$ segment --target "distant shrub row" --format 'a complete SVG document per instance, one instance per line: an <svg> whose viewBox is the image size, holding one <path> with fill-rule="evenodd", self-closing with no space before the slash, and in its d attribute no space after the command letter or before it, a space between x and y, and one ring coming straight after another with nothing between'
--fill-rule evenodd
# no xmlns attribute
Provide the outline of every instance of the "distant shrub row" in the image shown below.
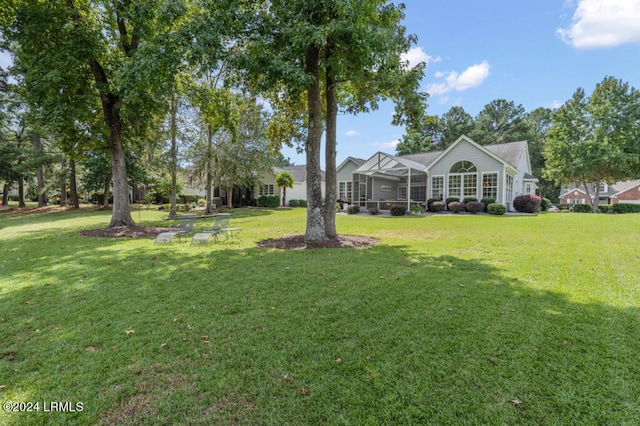
<svg viewBox="0 0 640 426"><path fill-rule="evenodd" d="M274 208L279 207L280 203L280 196L275 195L271 196L262 195L264 196L259 196L256 201L256 205L259 207L269 207Z"/></svg>
<svg viewBox="0 0 640 426"><path fill-rule="evenodd" d="M306 200L298 199L293 199L288 201L290 202L288 203L290 207L307 207L307 202Z"/></svg>

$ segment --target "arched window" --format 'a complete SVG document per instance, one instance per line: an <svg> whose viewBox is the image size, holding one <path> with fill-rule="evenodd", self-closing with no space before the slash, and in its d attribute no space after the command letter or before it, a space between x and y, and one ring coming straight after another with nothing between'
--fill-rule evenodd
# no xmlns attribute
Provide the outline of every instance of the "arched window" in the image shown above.
<svg viewBox="0 0 640 426"><path fill-rule="evenodd" d="M477 198L477 181L478 183L477 169L474 163L466 160L462 160L455 163L450 169L448 179L448 198L456 198L460 200L464 198L471 197Z"/></svg>
<svg viewBox="0 0 640 426"><path fill-rule="evenodd" d="M477 169L474 163L473 163L469 161L463 160L456 163L451 167L450 172L451 173L470 173L477 172Z"/></svg>

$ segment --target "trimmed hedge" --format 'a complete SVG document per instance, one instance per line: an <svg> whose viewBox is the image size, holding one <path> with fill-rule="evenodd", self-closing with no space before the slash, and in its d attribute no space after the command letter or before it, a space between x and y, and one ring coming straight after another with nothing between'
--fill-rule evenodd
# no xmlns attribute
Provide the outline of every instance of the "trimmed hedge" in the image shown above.
<svg viewBox="0 0 640 426"><path fill-rule="evenodd" d="M466 203L466 210L470 213L475 214L480 212L484 212L485 208L485 206L482 202L474 201L470 201Z"/></svg>
<svg viewBox="0 0 640 426"><path fill-rule="evenodd" d="M462 199L465 204L471 202L476 202L479 200L475 197L466 197Z"/></svg>
<svg viewBox="0 0 640 426"><path fill-rule="evenodd" d="M347 213L350 214L356 214L360 212L360 207L357 205L348 205L347 209Z"/></svg>
<svg viewBox="0 0 640 426"><path fill-rule="evenodd" d="M573 212L578 213L591 213L592 211L592 206L589 204L575 204L572 209Z"/></svg>
<svg viewBox="0 0 640 426"><path fill-rule="evenodd" d="M457 197L450 197L446 199L446 203L447 207L451 202L458 202L461 200Z"/></svg>
<svg viewBox="0 0 640 426"><path fill-rule="evenodd" d="M506 212L506 206L500 203L492 203L487 206L487 211L489 214L496 215L504 215Z"/></svg>
<svg viewBox="0 0 640 426"><path fill-rule="evenodd" d="M540 209L541 203L541 199L539 196L530 194L526 194L515 197L513 201L513 205L516 211L523 213L537 213Z"/></svg>
<svg viewBox="0 0 640 426"><path fill-rule="evenodd" d="M299 200L295 199L289 200L289 203L288 203L290 207L299 207Z"/></svg>
<svg viewBox="0 0 640 426"><path fill-rule="evenodd" d="M407 211L406 206L397 204L395 204L390 207L390 212L391 216L405 216Z"/></svg>
<svg viewBox="0 0 640 426"><path fill-rule="evenodd" d="M262 195L264 196L259 196L257 199L257 206L260 207L268 207L275 208L279 207L280 203L280 196L275 195L271 196L266 196Z"/></svg>
<svg viewBox="0 0 640 426"><path fill-rule="evenodd" d="M432 203L437 202L442 202L442 199L440 198L430 198L429 200L428 198L426 205L427 203L427 209L430 210L431 210L431 207Z"/></svg>
<svg viewBox="0 0 640 426"><path fill-rule="evenodd" d="M600 212L603 213L612 213L612 205L608 204L601 204L603 205L599 205Z"/></svg>
<svg viewBox="0 0 640 426"><path fill-rule="evenodd" d="M465 210L465 203L457 201L453 201L448 204L448 210L452 211L453 213L464 212Z"/></svg>
<svg viewBox="0 0 640 426"><path fill-rule="evenodd" d="M429 204L429 211L434 212L441 212L446 210L446 206L444 202L442 201L434 201Z"/></svg>
<svg viewBox="0 0 640 426"><path fill-rule="evenodd" d="M620 203L616 204L614 204L611 209L614 213L640 213L640 204Z"/></svg>

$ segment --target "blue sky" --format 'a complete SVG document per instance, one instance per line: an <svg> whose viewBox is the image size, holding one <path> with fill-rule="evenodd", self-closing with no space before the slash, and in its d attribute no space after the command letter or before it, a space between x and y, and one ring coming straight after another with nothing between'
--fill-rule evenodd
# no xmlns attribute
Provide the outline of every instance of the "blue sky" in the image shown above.
<svg viewBox="0 0 640 426"><path fill-rule="evenodd" d="M454 106L461 106L474 117L491 100L502 98L522 105L527 112L539 107L558 107L571 97L579 86L589 94L604 77L610 75L640 89L640 0L459 0L453 1L431 0L404 0L406 7L405 25L408 33L418 35L418 43L408 55L410 61L424 61L428 63L421 88L430 94L428 114L441 115ZM338 164L348 156L367 158L379 151L394 153L396 144L405 130L390 125L394 105L385 103L377 112L355 116L340 115L338 119ZM306 163L304 154L297 154L294 149L285 149L282 153L298 165Z"/></svg>

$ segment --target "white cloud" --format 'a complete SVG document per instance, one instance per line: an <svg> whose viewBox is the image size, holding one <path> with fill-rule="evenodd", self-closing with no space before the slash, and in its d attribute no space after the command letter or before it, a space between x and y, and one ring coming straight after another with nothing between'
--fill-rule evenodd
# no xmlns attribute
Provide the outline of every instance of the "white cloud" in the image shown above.
<svg viewBox="0 0 640 426"><path fill-rule="evenodd" d="M425 62L427 65L432 62L437 62L441 61L441 57L434 57L429 55L420 47L414 47L405 53L401 54L401 61L408 61L409 67L410 69L413 68L421 62Z"/></svg>
<svg viewBox="0 0 640 426"><path fill-rule="evenodd" d="M382 149L382 150L395 149L400 142L399 138L390 142L380 143L376 143L372 146Z"/></svg>
<svg viewBox="0 0 640 426"><path fill-rule="evenodd" d="M489 75L490 71L490 67L488 61L484 61L479 64L473 65L461 73L454 71L446 73L437 72L435 75L436 79L440 79L444 78L444 81L436 82L428 85L426 91L432 95L441 95L453 91L462 91L476 87L482 84Z"/></svg>
<svg viewBox="0 0 640 426"><path fill-rule="evenodd" d="M576 48L587 48L612 47L627 43L640 43L640 4L640 0L579 0L577 8L573 16L571 27L562 29L558 29L557 33L564 42Z"/></svg>
<svg viewBox="0 0 640 426"><path fill-rule="evenodd" d="M360 133L354 130L350 130L346 132L345 135L349 137L352 137L360 135Z"/></svg>

